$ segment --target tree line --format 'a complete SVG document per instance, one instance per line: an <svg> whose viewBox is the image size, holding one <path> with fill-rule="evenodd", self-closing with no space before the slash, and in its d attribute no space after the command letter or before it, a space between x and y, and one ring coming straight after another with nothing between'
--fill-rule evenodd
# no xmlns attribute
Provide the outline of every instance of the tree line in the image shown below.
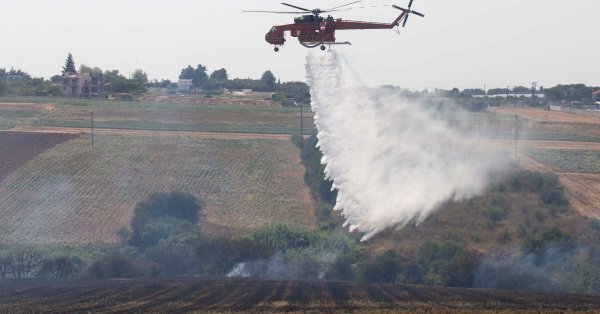
<svg viewBox="0 0 600 314"><path fill-rule="evenodd" d="M41 78L33 78L27 73L19 69L7 71L0 68L0 96L6 95L23 96L59 96L63 94L61 85L65 74L89 74L99 89L99 93L103 95L118 93L126 93L137 95L147 92L147 88L154 87L176 89L178 84L169 80L149 80L148 75L143 69L136 69L128 78L116 70L104 70L98 67L92 67L82 64L77 68L73 56L69 53L62 68L61 73L53 76L48 80ZM274 100L293 99L298 103L310 104L310 93L309 88L304 82L279 82L271 71L265 71L259 79L250 79L230 78L227 70L223 68L215 70L209 75L206 67L200 64L195 67L187 66L180 71L179 78L192 80L191 86L194 91L208 95L217 95L222 93L224 89L235 90L249 89L259 92L272 92ZM14 75L15 79L7 80L8 75Z"/></svg>

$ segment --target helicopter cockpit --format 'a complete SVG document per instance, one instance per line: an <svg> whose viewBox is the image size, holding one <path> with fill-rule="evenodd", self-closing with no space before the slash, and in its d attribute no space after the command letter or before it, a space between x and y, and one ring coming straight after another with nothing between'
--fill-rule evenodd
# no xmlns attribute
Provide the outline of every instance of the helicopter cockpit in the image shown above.
<svg viewBox="0 0 600 314"><path fill-rule="evenodd" d="M324 19L322 17L313 15L303 15L305 16L295 18L294 21L296 24L303 23L307 23L322 22Z"/></svg>

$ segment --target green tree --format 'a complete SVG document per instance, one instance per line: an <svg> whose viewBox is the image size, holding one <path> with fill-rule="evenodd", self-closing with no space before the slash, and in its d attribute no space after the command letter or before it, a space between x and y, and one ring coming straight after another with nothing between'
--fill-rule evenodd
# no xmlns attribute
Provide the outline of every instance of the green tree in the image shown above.
<svg viewBox="0 0 600 314"><path fill-rule="evenodd" d="M592 100L592 96L593 88L587 86L583 84L573 84L569 85L558 85L554 87L545 89L544 92L549 98L550 100L559 102L564 101L579 101L583 102Z"/></svg>
<svg viewBox="0 0 600 314"><path fill-rule="evenodd" d="M279 224L272 225L267 225L253 231L251 238L259 244L265 247L267 247L276 251L283 251L291 249L307 248L311 243L312 237L311 232L303 227L295 226L297 225Z"/></svg>
<svg viewBox="0 0 600 314"><path fill-rule="evenodd" d="M0 77L0 96L3 96L6 91L6 83L3 77Z"/></svg>
<svg viewBox="0 0 600 314"><path fill-rule="evenodd" d="M545 229L530 237L524 241L522 248L524 253L534 255L536 259L536 263L540 263L548 252L547 251L551 249L566 253L573 253L577 245L577 241L569 234L564 232L557 227L554 227L549 229Z"/></svg>
<svg viewBox="0 0 600 314"><path fill-rule="evenodd" d="M218 70L215 70L210 76L210 80L221 83L227 81L228 79L228 74L226 70L227 69L222 68Z"/></svg>
<svg viewBox="0 0 600 314"><path fill-rule="evenodd" d="M179 76L179 79L193 79L194 77L194 69L191 65L187 65L189 66L181 70L181 72Z"/></svg>
<svg viewBox="0 0 600 314"><path fill-rule="evenodd" d="M112 84L116 82L121 79L126 79L125 77L120 74L118 70L110 70L112 71L106 70L103 74L103 78L105 83Z"/></svg>
<svg viewBox="0 0 600 314"><path fill-rule="evenodd" d="M61 75L55 75L50 78L50 81L55 84L61 84L63 80Z"/></svg>
<svg viewBox="0 0 600 314"><path fill-rule="evenodd" d="M136 69L134 72L133 77L133 79L143 85L144 83L145 85L148 81L148 77L146 72L140 69Z"/></svg>
<svg viewBox="0 0 600 314"><path fill-rule="evenodd" d="M62 70L63 75L67 73L77 73L77 72L73 58L71 53L68 53L67 60L66 58L65 64L63 67L63 72Z"/></svg>
<svg viewBox="0 0 600 314"><path fill-rule="evenodd" d="M276 93L272 96L274 100L279 100L287 98L294 98L297 103L310 104L311 99L310 90L309 86L303 82L288 82L277 85Z"/></svg>
<svg viewBox="0 0 600 314"><path fill-rule="evenodd" d="M265 71L260 80L261 80L262 83L268 91L274 91L276 87L276 79L272 72L270 71Z"/></svg>
<svg viewBox="0 0 600 314"><path fill-rule="evenodd" d="M108 253L93 263L86 271L86 277L92 279L123 278L128 278L143 277L145 270L143 266L135 262L130 256L118 251L114 251Z"/></svg>
<svg viewBox="0 0 600 314"><path fill-rule="evenodd" d="M200 88L204 87L208 80L207 69L204 65L198 64L196 69L195 69L189 65L187 68L182 69L179 79L192 79L192 82L195 87Z"/></svg>
<svg viewBox="0 0 600 314"><path fill-rule="evenodd" d="M129 242L132 245L144 248L150 245L154 245L163 240L173 241L178 243L191 244L196 236L197 230L197 225L202 207L200 203L193 195L179 192L172 192L168 193L156 193L152 194L146 199L138 203L134 210L134 216L131 222L132 231L132 235Z"/></svg>
<svg viewBox="0 0 600 314"><path fill-rule="evenodd" d="M382 254L377 256L372 260L366 263L363 267L362 276L365 281L370 282L389 283L393 283L400 272L403 269L398 256L394 251L390 250Z"/></svg>
<svg viewBox="0 0 600 314"><path fill-rule="evenodd" d="M79 73L84 74L88 74L92 72L92 68L84 64L81 64L79 67Z"/></svg>

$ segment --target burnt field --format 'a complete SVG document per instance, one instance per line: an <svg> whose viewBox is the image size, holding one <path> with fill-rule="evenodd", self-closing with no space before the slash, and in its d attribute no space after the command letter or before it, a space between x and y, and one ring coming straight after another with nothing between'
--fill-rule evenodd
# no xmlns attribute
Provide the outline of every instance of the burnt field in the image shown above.
<svg viewBox="0 0 600 314"><path fill-rule="evenodd" d="M29 161L39 154L59 144L77 137L77 135L63 134L47 134L31 133L9 132L0 132L0 181L15 169Z"/></svg>
<svg viewBox="0 0 600 314"><path fill-rule="evenodd" d="M600 298L596 295L540 294L487 290L462 289L337 282L230 280L190 280L116 280L92 282L45 282L39 281L17 282L4 282L0 284L0 312L12 313L51 312L161 312L176 313L199 312L334 312L411 312L422 311L471 313L476 312L490 313L497 312L596 312L600 310Z"/></svg>

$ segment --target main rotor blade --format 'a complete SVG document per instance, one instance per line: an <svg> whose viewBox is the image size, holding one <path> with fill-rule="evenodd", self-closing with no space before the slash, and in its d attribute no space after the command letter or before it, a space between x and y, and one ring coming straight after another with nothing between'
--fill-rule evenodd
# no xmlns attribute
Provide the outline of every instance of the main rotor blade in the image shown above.
<svg viewBox="0 0 600 314"><path fill-rule="evenodd" d="M409 11L412 6L414 0L410 0L410 2L408 6L409 9Z"/></svg>
<svg viewBox="0 0 600 314"><path fill-rule="evenodd" d="M356 1L342 5L328 9L325 11L329 11L337 9L350 5L355 4L363 1L361 0L357 0L359 1Z"/></svg>
<svg viewBox="0 0 600 314"><path fill-rule="evenodd" d="M419 16L424 17L425 17L425 15L416 11L412 11L411 13L412 13Z"/></svg>
<svg viewBox="0 0 600 314"><path fill-rule="evenodd" d="M308 12L312 12L312 10L310 10L300 7L286 3L280 3L283 5L291 7L297 9L302 10Z"/></svg>
<svg viewBox="0 0 600 314"><path fill-rule="evenodd" d="M304 14L307 12L293 12L275 11L260 11L246 10L242 10L242 12L247 13L267 13L284 14Z"/></svg>
<svg viewBox="0 0 600 314"><path fill-rule="evenodd" d="M396 5L392 5L393 7L400 10L406 12L410 10L406 9L405 9Z"/></svg>
<svg viewBox="0 0 600 314"><path fill-rule="evenodd" d="M409 15L406 15L405 19L404 19L402 27L405 27L406 26Z"/></svg>

